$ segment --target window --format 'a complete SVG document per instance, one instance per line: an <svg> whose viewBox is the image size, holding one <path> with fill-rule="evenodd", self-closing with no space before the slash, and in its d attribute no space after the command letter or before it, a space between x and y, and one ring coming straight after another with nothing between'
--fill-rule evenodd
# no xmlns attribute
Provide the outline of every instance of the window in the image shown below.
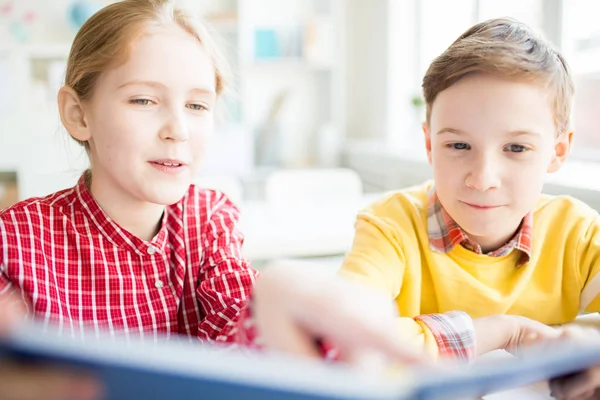
<svg viewBox="0 0 600 400"><path fill-rule="evenodd" d="M600 14L600 2L593 0L565 0L563 10L563 32L562 39L565 56L573 72L576 88L574 109L571 117L576 134L572 157L588 161L598 162L600 158L600 135L598 131L600 124L600 98L598 94L600 90L600 28L597 23L597 19Z"/></svg>
<svg viewBox="0 0 600 400"><path fill-rule="evenodd" d="M422 136L418 131L424 114L409 109L405 110L400 107L407 103L410 97L419 95L422 78L432 60L444 51L458 36L475 23L492 18L511 17L525 23L556 44L561 39L560 24L560 0L452 0L408 0L401 2L389 0L391 4L404 4L391 9L392 16L391 27L411 25L412 33L407 27L390 32L390 84L394 89L389 101L394 112L390 112L390 119L388 140L393 148L397 148L408 157L424 154ZM589 109L600 104L589 101L587 105ZM590 94L600 88L600 73L597 87L590 91ZM595 0L586 0L591 4L596 4ZM600 150L600 137L597 146ZM409 63L415 64L410 69Z"/></svg>
<svg viewBox="0 0 600 400"><path fill-rule="evenodd" d="M437 0L422 0L418 2L417 12L418 30L419 54L418 58L419 64L420 78L422 78L432 60L440 54L462 33L477 20L477 0L455 0L451 1Z"/></svg>

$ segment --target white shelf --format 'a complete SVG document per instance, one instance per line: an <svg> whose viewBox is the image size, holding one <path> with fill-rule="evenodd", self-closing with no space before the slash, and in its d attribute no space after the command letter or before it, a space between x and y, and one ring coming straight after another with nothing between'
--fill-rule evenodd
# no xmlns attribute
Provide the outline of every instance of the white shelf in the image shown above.
<svg viewBox="0 0 600 400"><path fill-rule="evenodd" d="M303 69L311 71L332 71L333 67L330 65L323 65L313 64L301 57L280 57L282 58L277 58L247 61L244 65L245 68L253 69L254 68L267 68L290 69Z"/></svg>

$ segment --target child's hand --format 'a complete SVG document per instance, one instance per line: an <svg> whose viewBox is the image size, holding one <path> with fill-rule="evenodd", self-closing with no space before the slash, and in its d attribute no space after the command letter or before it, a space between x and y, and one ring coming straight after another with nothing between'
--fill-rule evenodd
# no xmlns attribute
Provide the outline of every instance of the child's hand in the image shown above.
<svg viewBox="0 0 600 400"><path fill-rule="evenodd" d="M35 400L42 399L59 400L66 399L89 400L98 398L100 391L97 384L87 377L80 374L71 373L50 367L39 367L20 365L14 363L0 362L0 400Z"/></svg>
<svg viewBox="0 0 600 400"><path fill-rule="evenodd" d="M563 400L575 400L600 399L600 365L582 372L554 379L553 378L550 382L551 395L556 399Z"/></svg>
<svg viewBox="0 0 600 400"><path fill-rule="evenodd" d="M269 267L262 275L255 287L253 314L256 320L256 325L267 348L292 354L317 358L322 356L318 342L332 343L340 350L343 359L360 364L364 361L380 360L381 365L387 361L424 362L424 356L405 346L397 330L396 322L397 314L396 308L390 299L364 286L330 276L320 276L311 271L289 268Z"/></svg>
<svg viewBox="0 0 600 400"><path fill-rule="evenodd" d="M534 320L525 317L517 316L506 316L509 329L509 334L507 343L504 349L513 354L518 355L523 347L529 346L537 342L555 340L560 338L561 332L555 328L549 326Z"/></svg>
<svg viewBox="0 0 600 400"><path fill-rule="evenodd" d="M562 400L589 399L600 399L600 365L599 366L574 374L563 377L552 379L549 384L554 398ZM562 338L579 342L588 342L600 346L600 331L598 328L572 325L559 328Z"/></svg>
<svg viewBox="0 0 600 400"><path fill-rule="evenodd" d="M514 354L518 354L521 348L543 340L553 340L558 339L561 335L561 331L525 317L510 315L493 315L480 318L474 320L477 348L477 355L481 355L493 350L502 349L506 350Z"/></svg>
<svg viewBox="0 0 600 400"><path fill-rule="evenodd" d="M557 329L560 333L560 337L569 340L574 340L579 342L583 342L596 343L600 346L600 329L597 327L576 325L574 324L572 325L566 325L561 327Z"/></svg>
<svg viewBox="0 0 600 400"><path fill-rule="evenodd" d="M98 398L100 391L97 384L88 377L51 367L39 367L14 363L3 359L0 363L0 400L5 400L70 399L78 399L85 400ZM19 302L12 298L0 298L0 335L7 335L22 318L22 310Z"/></svg>

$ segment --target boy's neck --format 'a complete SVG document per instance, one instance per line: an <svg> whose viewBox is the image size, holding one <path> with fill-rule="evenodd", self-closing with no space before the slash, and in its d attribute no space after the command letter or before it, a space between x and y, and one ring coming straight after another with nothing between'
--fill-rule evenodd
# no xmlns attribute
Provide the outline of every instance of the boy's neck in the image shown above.
<svg viewBox="0 0 600 400"><path fill-rule="evenodd" d="M98 204L107 215L120 226L135 236L146 241L151 241L160 229L165 206L163 205L140 201L124 194L119 191L114 191L94 184L94 180L86 179L88 189Z"/></svg>
<svg viewBox="0 0 600 400"><path fill-rule="evenodd" d="M505 235L501 237L490 238L474 236L466 232L471 240L479 245L483 254L486 254L492 252L501 248L505 245L512 239L519 228L518 227L515 231L508 235Z"/></svg>

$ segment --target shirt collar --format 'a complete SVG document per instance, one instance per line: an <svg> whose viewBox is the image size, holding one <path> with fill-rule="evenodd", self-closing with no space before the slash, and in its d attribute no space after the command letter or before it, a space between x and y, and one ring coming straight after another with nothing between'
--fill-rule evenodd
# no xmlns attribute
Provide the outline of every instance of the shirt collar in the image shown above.
<svg viewBox="0 0 600 400"><path fill-rule="evenodd" d="M93 197L86 182L86 172L80 178L75 188L75 191L78 204L93 226L110 242L114 245L123 248L127 248L141 256L146 255L151 255L159 251L164 251L167 240L167 217L169 213L168 206L165 210L162 221L161 228L155 237L149 242L141 239L127 231L110 218L102 209Z"/></svg>
<svg viewBox="0 0 600 400"><path fill-rule="evenodd" d="M455 222L441 204L433 186L429 190L428 196L427 219L429 245L432 250L441 253L447 253L454 249L455 245L460 245L478 254L483 254L480 246L469 238L465 231ZM517 250L521 252L521 256L516 266L521 266L529 262L531 255L532 241L533 219L532 214L530 211L523 219L519 228L513 237L502 247L486 254L493 257L498 257L507 255L513 250Z"/></svg>

